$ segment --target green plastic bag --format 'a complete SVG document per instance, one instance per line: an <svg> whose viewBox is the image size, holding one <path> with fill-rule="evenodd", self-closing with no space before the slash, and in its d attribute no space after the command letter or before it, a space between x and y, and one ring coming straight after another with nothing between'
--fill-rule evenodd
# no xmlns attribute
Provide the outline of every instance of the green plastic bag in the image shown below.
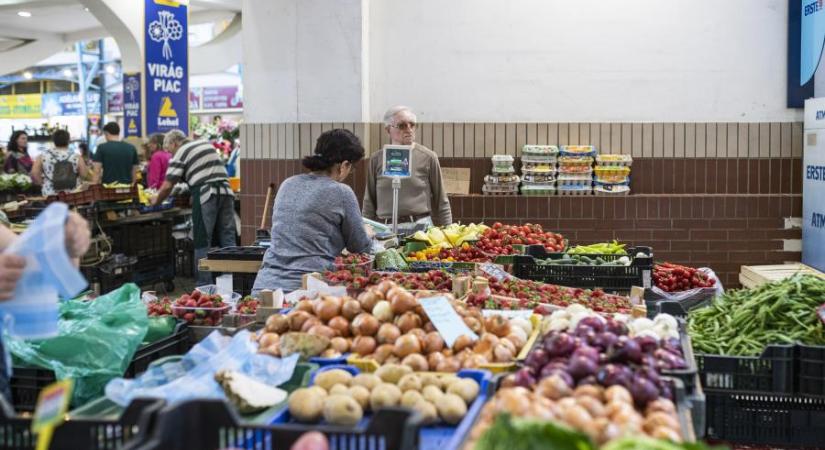
<svg viewBox="0 0 825 450"><path fill-rule="evenodd" d="M140 297L140 289L131 283L91 301L68 300L60 304L59 336L39 341L25 341L6 335L6 345L17 363L54 370L57 380L70 378L75 380L72 402L72 406L79 406L102 395L106 383L113 378L122 376L147 333L148 325L147 310Z"/></svg>
<svg viewBox="0 0 825 450"><path fill-rule="evenodd" d="M172 316L152 316L148 318L148 330L140 346L148 345L170 336L174 331L178 321Z"/></svg>

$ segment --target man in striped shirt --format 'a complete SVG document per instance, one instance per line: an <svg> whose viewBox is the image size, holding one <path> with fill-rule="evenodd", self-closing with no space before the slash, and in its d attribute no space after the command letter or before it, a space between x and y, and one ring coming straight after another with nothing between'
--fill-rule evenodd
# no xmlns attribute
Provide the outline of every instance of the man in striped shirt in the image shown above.
<svg viewBox="0 0 825 450"><path fill-rule="evenodd" d="M195 271L197 269L199 260L205 258L209 249L216 240L221 247L236 246L236 231L234 209L234 196L230 188L226 170L223 162L214 148L209 142L204 140L190 141L181 130L172 130L164 137L164 147L173 154L168 167L165 180L152 204L159 205L167 198L175 184L183 181L189 185L192 198L192 209ZM198 282L206 285L212 283L211 272L198 272Z"/></svg>

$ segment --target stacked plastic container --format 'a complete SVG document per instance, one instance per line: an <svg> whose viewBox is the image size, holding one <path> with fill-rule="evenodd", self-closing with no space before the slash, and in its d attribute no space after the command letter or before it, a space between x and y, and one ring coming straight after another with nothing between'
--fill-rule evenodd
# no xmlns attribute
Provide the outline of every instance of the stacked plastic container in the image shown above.
<svg viewBox="0 0 825 450"><path fill-rule="evenodd" d="M494 155L492 158L492 174L485 176L482 192L486 195L518 195L520 178L516 173L513 163L515 159L510 155Z"/></svg>
<svg viewBox="0 0 825 450"><path fill-rule="evenodd" d="M526 145L522 147L521 166L522 180L521 191L522 195L533 196L546 196L555 195L556 191L556 167L558 154L559 152L558 147L550 145Z"/></svg>
<svg viewBox="0 0 825 450"><path fill-rule="evenodd" d="M594 171L594 194L601 196L607 196L628 195L630 191L630 176L632 161L631 155L611 155L598 155L596 158L596 165Z"/></svg>
<svg viewBox="0 0 825 450"><path fill-rule="evenodd" d="M558 173L557 190L560 195L591 195L593 191L593 165L596 154L596 148L591 145L566 145L561 148L558 160Z"/></svg>

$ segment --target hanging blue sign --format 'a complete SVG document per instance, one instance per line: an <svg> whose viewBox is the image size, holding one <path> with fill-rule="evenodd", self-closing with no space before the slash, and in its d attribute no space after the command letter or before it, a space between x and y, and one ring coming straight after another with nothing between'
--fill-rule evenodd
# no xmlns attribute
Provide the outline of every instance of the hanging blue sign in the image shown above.
<svg viewBox="0 0 825 450"><path fill-rule="evenodd" d="M145 105L147 134L179 129L188 134L189 130L188 117L189 90L188 85L188 41L187 22L188 14L187 5L173 0L145 0L144 39L144 50L146 85L146 98Z"/></svg>
<svg viewBox="0 0 825 450"><path fill-rule="evenodd" d="M141 114L141 77L140 73L123 73L123 93L124 135L127 137L142 137Z"/></svg>

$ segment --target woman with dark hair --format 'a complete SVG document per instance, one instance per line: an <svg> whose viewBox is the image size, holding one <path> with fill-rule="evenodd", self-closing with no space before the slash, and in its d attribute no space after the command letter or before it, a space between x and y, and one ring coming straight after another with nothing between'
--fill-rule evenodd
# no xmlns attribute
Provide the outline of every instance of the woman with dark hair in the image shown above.
<svg viewBox="0 0 825 450"><path fill-rule="evenodd" d="M4 165L4 172L11 174L21 173L28 175L32 171L33 162L27 151L27 142L28 136L26 132L22 130L18 130L13 132L8 144L6 159Z"/></svg>
<svg viewBox="0 0 825 450"><path fill-rule="evenodd" d="M265 254L262 267L257 276L252 292L256 294L263 289L282 289L287 293L301 288L303 275L330 269L336 257L346 248L350 253L367 253L371 247L371 238L365 229L357 200L351 188L342 182L351 174L353 165L364 157L364 150L359 139L352 132L342 129L334 129L321 134L317 141L314 154L303 159L302 164L310 172L290 177L282 183L275 198L272 216L271 244Z"/></svg>

